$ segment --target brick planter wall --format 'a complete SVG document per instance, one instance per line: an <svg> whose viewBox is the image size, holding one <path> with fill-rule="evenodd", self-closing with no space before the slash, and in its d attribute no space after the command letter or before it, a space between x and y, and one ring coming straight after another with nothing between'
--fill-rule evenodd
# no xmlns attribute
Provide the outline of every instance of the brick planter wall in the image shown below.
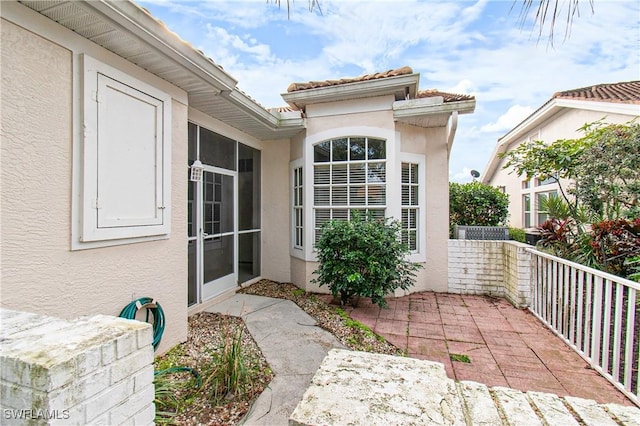
<svg viewBox="0 0 640 426"><path fill-rule="evenodd" d="M155 412L154 405L152 328L149 324L103 315L85 317L70 321L23 312L0 309L0 357L1 371L0 380L2 424L127 424L153 424Z"/></svg>
<svg viewBox="0 0 640 426"><path fill-rule="evenodd" d="M525 307L529 305L530 299L531 255L524 250L528 245L512 241L454 240L449 240L448 251L448 272L449 292L459 294L480 294L506 298L517 307Z"/></svg>

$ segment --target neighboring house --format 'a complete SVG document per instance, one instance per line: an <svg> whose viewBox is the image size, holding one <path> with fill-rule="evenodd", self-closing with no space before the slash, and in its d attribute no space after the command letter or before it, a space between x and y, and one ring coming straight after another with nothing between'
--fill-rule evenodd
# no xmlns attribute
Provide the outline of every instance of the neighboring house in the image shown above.
<svg viewBox="0 0 640 426"><path fill-rule="evenodd" d="M262 278L294 283L303 289L318 290L310 282L316 265L313 246L322 225L332 218L348 218L354 209L402 219L405 239L411 246L413 259L425 265L413 290L447 291L448 159L459 115L474 111L474 97L419 90L419 75L406 68L354 79L292 85L283 97L290 107L267 110L238 89L234 78L139 7L129 1L10 1L1 3L2 59L1 251L1 307L69 318L94 313L117 314L126 304L142 296L154 297L163 307L167 321L161 352L186 338L188 314L205 308L214 298L235 291L238 285Z"/></svg>
<svg viewBox="0 0 640 426"><path fill-rule="evenodd" d="M540 206L541 200L551 195L561 195L555 179L528 178L516 175L512 168L504 169L505 159L501 159L498 155L514 149L524 142L538 140L550 143L559 139L581 138L585 134L579 130L584 124L601 120L605 123L618 124L629 122L640 117L640 81L602 84L555 93L553 97L499 140L481 178L481 182L500 188L509 195L509 225L518 228L533 228L539 226L549 218L547 213ZM567 189L571 182L562 180L562 188Z"/></svg>

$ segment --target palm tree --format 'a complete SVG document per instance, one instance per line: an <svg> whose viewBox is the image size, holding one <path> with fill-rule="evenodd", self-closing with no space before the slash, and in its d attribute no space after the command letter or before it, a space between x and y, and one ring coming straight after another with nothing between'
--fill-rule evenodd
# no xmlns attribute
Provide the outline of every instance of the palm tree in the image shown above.
<svg viewBox="0 0 640 426"><path fill-rule="evenodd" d="M565 41L569 37L572 23L575 16L580 16L580 12L579 8L580 0L537 0L536 13L533 27L538 26L538 40L542 37L545 24L549 22L549 27L548 42L553 46L554 32L558 19L564 14L562 9L566 5L567 7L565 19L566 20L564 37ZM534 0L513 0L512 9L519 3L521 3L519 19L521 25L524 25L534 5ZM587 0L592 14L594 13L594 0Z"/></svg>
<svg viewBox="0 0 640 426"><path fill-rule="evenodd" d="M566 22L564 39L566 40L570 35L571 25L575 16L580 16L579 5L582 1L578 0L513 0L512 10L520 3L519 23L524 26L531 11L534 7L534 3L537 3L534 25L539 27L538 38L542 38L545 24L549 22L548 42L553 46L554 32L558 19L564 14L562 10L565 4L567 5L566 16L565 18ZM308 0L308 7L310 12L317 8L322 15L320 4L320 0ZM582 0L583 3L587 1L592 14L594 13L594 0ZM285 0L286 2L288 16L290 16L290 6L293 0ZM281 0L272 0L280 7L282 2Z"/></svg>

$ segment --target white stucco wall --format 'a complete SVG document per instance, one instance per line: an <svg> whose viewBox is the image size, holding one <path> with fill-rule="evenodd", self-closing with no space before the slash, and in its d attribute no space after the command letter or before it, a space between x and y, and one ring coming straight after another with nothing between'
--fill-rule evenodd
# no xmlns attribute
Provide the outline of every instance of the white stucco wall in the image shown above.
<svg viewBox="0 0 640 426"><path fill-rule="evenodd" d="M604 118L604 123L619 124L632 120L634 116L622 114L606 113L601 111L567 108L537 126L510 146L508 150L514 149L522 143L529 140L541 140L549 143L560 139L579 138L585 135L577 129L584 125ZM519 176L513 172L513 168L503 169L505 160L501 159L495 172L487 184L494 186L505 186L505 191L509 196L509 212L508 225L523 229L523 223L522 182L527 176ZM542 192L557 189L557 185L549 185L545 187L533 188L533 192L537 191ZM568 188L569 182L563 180L562 185L564 189ZM535 202L533 196L531 202Z"/></svg>
<svg viewBox="0 0 640 426"><path fill-rule="evenodd" d="M341 136L358 135L381 137L387 140L387 215L400 218L401 211L400 186L400 165L404 153L417 154L424 165L425 172L423 184L426 202L421 208L421 214L424 218L424 225L420 231L420 238L426 242L424 250L411 257L425 267L418 272L415 286L409 291L448 291L447 243L448 239L448 168L447 131L445 127L425 128L396 123L392 111L393 96L381 96L373 98L308 105L307 110L307 128L304 141L293 141L290 153L290 160L313 155L310 146L319 141ZM310 291L329 292L328 288L311 284L312 273L317 267L312 253L307 253L307 261L296 257L291 260L291 279L293 283ZM311 203L313 199L313 180L312 159L305 158L305 190L307 206L305 218L306 238L312 238L313 215Z"/></svg>
<svg viewBox="0 0 640 426"><path fill-rule="evenodd" d="M448 242L449 203L448 170L447 133L445 127L429 128L423 128L401 124L396 127L401 134L401 151L424 155L426 172L426 205L423 213L426 217L426 229L421 230L422 237L426 239L426 260L423 264L423 268L418 273L415 287L410 291L435 291L446 292L448 288L448 254L446 249Z"/></svg>
<svg viewBox="0 0 640 426"><path fill-rule="evenodd" d="M2 94L1 221L1 307L67 318L93 314L118 315L121 309L132 300L145 296L153 297L163 306L167 321L160 352L186 339L187 326L186 279L187 275L186 202L185 168L186 162L187 106L175 99L172 103L172 218L170 239L76 251L71 250L72 165L74 120L72 102L79 102L79 98L73 98L73 64L80 45L76 35L63 29L53 29L62 36L55 40L49 40L3 19L2 24ZM87 47L93 55L100 54L100 59L116 67L124 61L88 42ZM136 78L145 80L150 84L164 84L138 68ZM75 41L73 49L65 46L65 38Z"/></svg>
<svg viewBox="0 0 640 426"><path fill-rule="evenodd" d="M291 282L291 270L289 250L290 242L290 222L291 208L289 207L290 201L289 154L290 149L288 140L265 141L262 153L262 277L276 281L285 282Z"/></svg>

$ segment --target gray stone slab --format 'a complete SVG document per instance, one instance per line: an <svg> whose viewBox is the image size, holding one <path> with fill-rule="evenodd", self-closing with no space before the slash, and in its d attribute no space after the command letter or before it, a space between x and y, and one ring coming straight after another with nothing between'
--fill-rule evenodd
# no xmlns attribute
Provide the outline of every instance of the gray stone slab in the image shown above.
<svg viewBox="0 0 640 426"><path fill-rule="evenodd" d="M605 410L599 405L595 401L579 398L567 396L564 399L577 414L585 425L590 426L613 426L617 424Z"/></svg>
<svg viewBox="0 0 640 426"><path fill-rule="evenodd" d="M603 407L611 414L621 423L626 426L640 426L640 408L636 407L619 405L617 404L607 404Z"/></svg>
<svg viewBox="0 0 640 426"><path fill-rule="evenodd" d="M269 386L253 404L249 412L243 420L242 424L247 426L262 425L287 425L289 417L302 397L304 393L311 381L312 375L296 375L292 376L284 375L276 375Z"/></svg>
<svg viewBox="0 0 640 426"><path fill-rule="evenodd" d="M309 385L313 375L331 348L345 348L332 334L318 327L316 321L291 301L244 294L237 294L211 307L208 311L242 317L249 331L261 350L275 375L269 386L254 403L244 420L246 425L286 425L291 414Z"/></svg>
<svg viewBox="0 0 640 426"><path fill-rule="evenodd" d="M567 426L579 425L574 416L572 415L558 396L554 394L538 392L527 392L527 396L537 409L540 416L548 425Z"/></svg>
<svg viewBox="0 0 640 426"><path fill-rule="evenodd" d="M428 361L370 353L339 350L330 351L312 380L311 384L290 418L289 425L409 425L413 424L434 425L465 425L462 407L454 382L448 378L442 364Z"/></svg>
<svg viewBox="0 0 640 426"><path fill-rule="evenodd" d="M284 302L285 301L281 299L243 294L236 294L218 303L207 309L208 312L218 313L232 316L241 317L269 306Z"/></svg>
<svg viewBox="0 0 640 426"><path fill-rule="evenodd" d="M464 401L465 413L465 417L468 424L480 426L493 426L501 424L501 418L487 386L480 383L469 381L463 381L458 383L458 390Z"/></svg>
<svg viewBox="0 0 640 426"><path fill-rule="evenodd" d="M291 375L296 374L314 374L329 350L333 348L345 348L332 334L316 326L315 320L290 301L282 301L282 303L265 307L249 314L244 317L248 329L260 347L262 352L275 374Z"/></svg>
<svg viewBox="0 0 640 426"><path fill-rule="evenodd" d="M503 413L506 424L514 426L518 426L522 425L533 426L542 425L542 423L534 411L524 394L520 391L504 387L494 387L492 390L493 394L498 402L500 409Z"/></svg>

